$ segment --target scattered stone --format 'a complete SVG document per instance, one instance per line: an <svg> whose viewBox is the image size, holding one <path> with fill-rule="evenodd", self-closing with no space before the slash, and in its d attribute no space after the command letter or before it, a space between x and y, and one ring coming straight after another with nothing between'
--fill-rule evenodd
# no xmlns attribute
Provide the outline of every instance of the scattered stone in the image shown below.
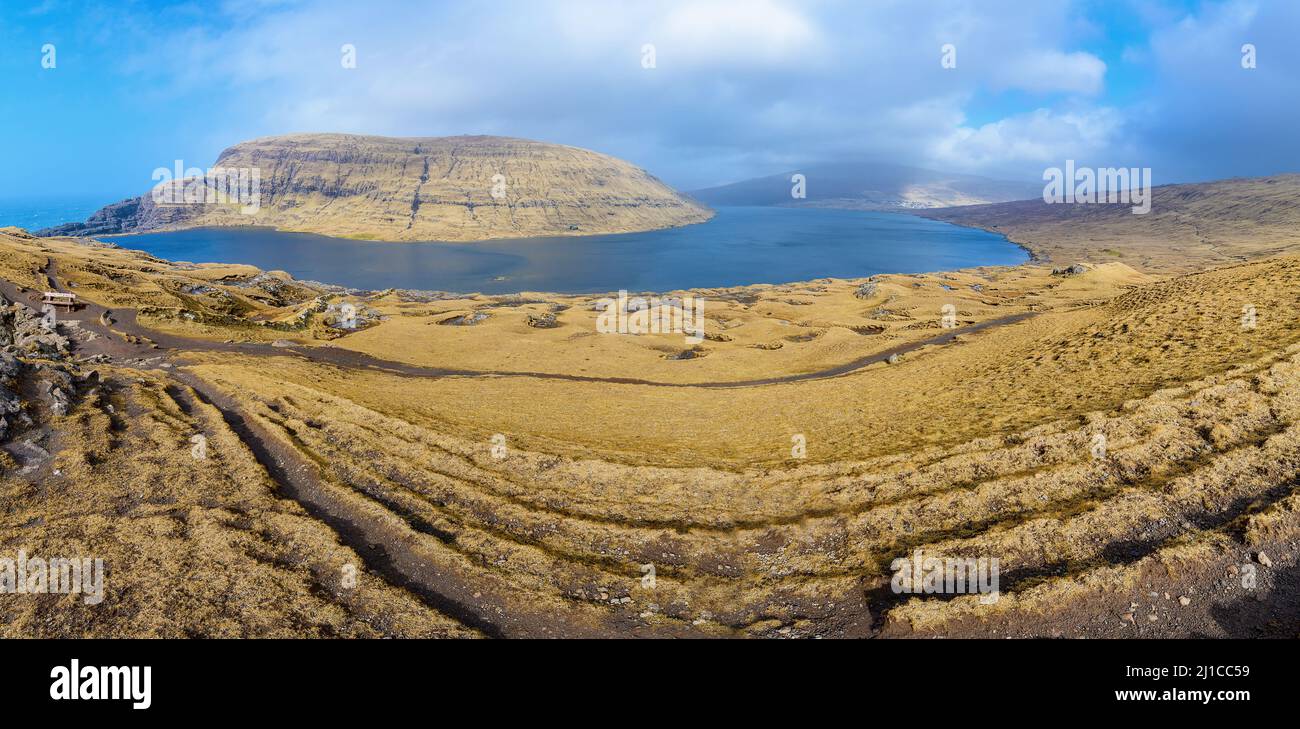
<svg viewBox="0 0 1300 729"><path fill-rule="evenodd" d="M473 312L462 315L458 315L437 321L437 325L452 326L473 326L487 319L490 315L485 312Z"/></svg>
<svg viewBox="0 0 1300 729"><path fill-rule="evenodd" d="M1052 275L1066 276L1079 275L1087 272L1090 269L1082 264L1075 264L1065 268L1053 268Z"/></svg>
<svg viewBox="0 0 1300 729"><path fill-rule="evenodd" d="M850 326L849 329L860 335L868 336L880 334L886 331L886 327L882 325L864 325L862 326Z"/></svg>
<svg viewBox="0 0 1300 729"><path fill-rule="evenodd" d="M1190 605L1191 601L1190 597L1184 596L1180 596L1179 601L1180 605L1185 606L1183 607Z"/></svg>
<svg viewBox="0 0 1300 729"><path fill-rule="evenodd" d="M1262 551L1261 551L1256 554L1256 561L1263 566L1272 568L1273 564L1272 560Z"/></svg>
<svg viewBox="0 0 1300 729"><path fill-rule="evenodd" d="M546 329L557 328L559 324L554 313L547 312L539 315L527 314L525 322L529 327Z"/></svg>
<svg viewBox="0 0 1300 729"><path fill-rule="evenodd" d="M680 360L686 360L697 359L706 356L708 351L704 347L697 346L690 349L684 350L676 354L670 355L665 355L666 359L682 361Z"/></svg>

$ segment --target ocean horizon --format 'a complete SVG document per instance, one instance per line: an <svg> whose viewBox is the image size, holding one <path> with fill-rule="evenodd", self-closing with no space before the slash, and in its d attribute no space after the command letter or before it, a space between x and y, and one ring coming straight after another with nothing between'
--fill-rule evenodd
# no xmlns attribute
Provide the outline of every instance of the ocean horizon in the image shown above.
<svg viewBox="0 0 1300 729"><path fill-rule="evenodd" d="M60 224L83 221L99 209L109 204L125 199L128 196L69 195L71 196L16 198L0 198L0 227L15 226L32 232Z"/></svg>

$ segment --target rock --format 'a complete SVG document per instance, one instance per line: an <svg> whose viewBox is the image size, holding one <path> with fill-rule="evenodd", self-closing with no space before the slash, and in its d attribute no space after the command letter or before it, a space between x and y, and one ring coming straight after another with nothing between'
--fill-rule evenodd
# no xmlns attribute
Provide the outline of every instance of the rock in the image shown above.
<svg viewBox="0 0 1300 729"><path fill-rule="evenodd" d="M24 475L33 472L51 460L51 454L32 440L24 440L13 444L8 448L20 465L19 475Z"/></svg>
<svg viewBox="0 0 1300 729"><path fill-rule="evenodd" d="M557 328L559 324L554 313L544 313L539 315L528 314L525 322L529 327L536 328L545 328L543 329Z"/></svg>
<svg viewBox="0 0 1300 729"><path fill-rule="evenodd" d="M887 360L887 364L893 365L898 364L902 358L900 354L894 353L889 356Z"/></svg>
<svg viewBox="0 0 1300 729"><path fill-rule="evenodd" d="M687 349L673 355L665 355L665 359L676 360L688 360L700 358L707 355L707 350L702 347L697 346L690 349Z"/></svg>
<svg viewBox="0 0 1300 729"><path fill-rule="evenodd" d="M289 340L281 339L276 339L271 344L272 347L281 348L285 348L295 346L295 343Z"/></svg>
<svg viewBox="0 0 1300 729"><path fill-rule="evenodd" d="M437 321L437 325L450 326L474 326L487 319L490 315L485 312L472 312L463 315L459 315Z"/></svg>
<svg viewBox="0 0 1300 729"><path fill-rule="evenodd" d="M22 304L15 304L4 310L0 310L0 346L11 344L18 349L20 354L57 359L69 355L69 340L57 331L58 325L53 329L46 328L41 314Z"/></svg>
<svg viewBox="0 0 1300 729"><path fill-rule="evenodd" d="M1052 275L1068 276L1084 274L1090 269L1081 264L1075 264L1065 268L1053 268Z"/></svg>
<svg viewBox="0 0 1300 729"><path fill-rule="evenodd" d="M1263 566L1272 568L1273 564L1272 560L1268 556L1267 554L1261 551L1256 554L1256 561Z"/></svg>
<svg viewBox="0 0 1300 729"><path fill-rule="evenodd" d="M49 394L50 400L49 406L52 413L57 416L62 417L68 414L70 407L69 396L61 389L57 387L52 387Z"/></svg>
<svg viewBox="0 0 1300 729"><path fill-rule="evenodd" d="M878 290L878 285L873 281L869 280L862 284L855 290L854 295L856 298L863 299L868 299L876 295Z"/></svg>
<svg viewBox="0 0 1300 729"><path fill-rule="evenodd" d="M1189 597L1185 596L1181 596L1178 598L1180 605L1185 606L1183 607L1190 605L1191 601Z"/></svg>

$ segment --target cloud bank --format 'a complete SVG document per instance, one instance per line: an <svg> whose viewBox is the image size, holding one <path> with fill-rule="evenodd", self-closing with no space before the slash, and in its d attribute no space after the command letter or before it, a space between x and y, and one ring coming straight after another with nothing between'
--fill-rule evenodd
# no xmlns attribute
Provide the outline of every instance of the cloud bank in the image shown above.
<svg viewBox="0 0 1300 729"><path fill-rule="evenodd" d="M394 135L503 134L577 145L628 158L681 188L703 187L826 160L878 160L1007 178L1038 179L1043 169L1071 157L1082 164L1154 167L1158 182L1300 169L1300 142L1295 141L1299 59L1288 30L1300 27L1300 5L1288 2L1158 3L1109 4L1105 17L1094 17L1095 3L945 0L939 2L740 0L413 2L402 0L229 0L216 11L182 2L160 12L101 15L96 41L121 46L115 62L123 94L139 93L148 104L204 97L223 110L207 124L189 113L190 131L215 148L252 136L304 131L339 131ZM1258 46L1258 68L1240 68L1241 45ZM341 67L342 45L356 47L356 69ZM955 68L943 68L944 45L954 47Z"/></svg>

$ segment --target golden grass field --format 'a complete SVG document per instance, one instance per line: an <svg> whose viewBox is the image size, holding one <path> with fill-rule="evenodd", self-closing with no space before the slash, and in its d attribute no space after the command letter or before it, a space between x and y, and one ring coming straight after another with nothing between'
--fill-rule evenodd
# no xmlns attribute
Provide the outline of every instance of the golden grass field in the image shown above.
<svg viewBox="0 0 1300 729"><path fill-rule="evenodd" d="M843 280L685 292L706 298L706 340L693 346L680 335L597 334L592 296L533 294L430 299L399 290L347 297L239 266L179 265L111 247L0 232L0 280L36 289L50 270L82 298L113 310L135 309L144 330L210 344L155 348L122 325L83 346L111 356L96 368L104 383L60 417L32 405L32 425L9 438L38 438L51 461L22 476L13 456L0 479L0 550L101 555L109 566L105 604L92 608L67 595L0 603L3 635L620 636L1297 635L1271 611L1294 581L1300 478L1300 231L1269 216L1236 237L1212 222L1214 250L1149 244L1164 228L1157 208L1131 240L1111 221L1017 229L1011 237L1057 265L1088 262L1086 272L1061 276L1042 264L936 273ZM892 594L889 563L918 549L937 555L998 557L1002 566L1001 600ZM719 384L801 376L937 338L946 304L955 308L959 335L838 376L736 387ZM330 327L330 307L352 302L372 325L352 333ZM1249 593L1233 581L1248 564L1260 581ZM208 437L208 459L193 458L190 437ZM968 333L959 330L1019 314L1030 317ZM558 327L537 329L528 318L554 313ZM355 587L342 586L346 564L360 570ZM1118 253L1082 255L1093 239ZM1179 227L1205 211L1177 209Z"/></svg>

